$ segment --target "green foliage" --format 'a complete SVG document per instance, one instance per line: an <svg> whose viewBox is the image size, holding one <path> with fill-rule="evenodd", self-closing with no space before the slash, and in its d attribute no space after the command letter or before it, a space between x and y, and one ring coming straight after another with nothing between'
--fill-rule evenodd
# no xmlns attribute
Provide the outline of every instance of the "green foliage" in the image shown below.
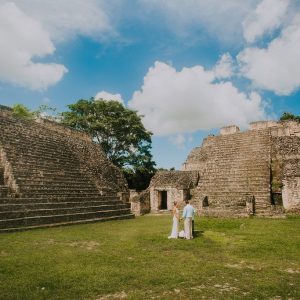
<svg viewBox="0 0 300 300"><path fill-rule="evenodd" d="M193 240L168 240L173 218L169 216L147 216L125 221L118 221L38 230L0 235L0 299L113 299L120 298L133 299L278 299L300 299L300 255L299 233L300 217L280 219L254 218L250 219L228 219L196 217L195 224L197 235Z"/></svg>
<svg viewBox="0 0 300 300"><path fill-rule="evenodd" d="M153 173L155 164L152 160L151 149L151 139L152 133L146 130L142 123L141 116L138 115L137 112L124 107L120 102L116 101L95 100L92 97L90 100L80 99L75 103L68 106L70 111L62 113L62 123L77 129L89 133L95 141L101 145L108 158L116 165L121 168L126 169L125 174L131 183L136 182L136 186L145 186L145 182L149 180ZM141 183L138 179L139 173L141 176ZM130 188L136 188L131 185Z"/></svg>
<svg viewBox="0 0 300 300"><path fill-rule="evenodd" d="M280 182L273 180L271 184L271 186L272 190L276 191L281 190L283 186L282 182Z"/></svg>
<svg viewBox="0 0 300 300"><path fill-rule="evenodd" d="M26 119L32 120L36 117L41 117L39 118L47 119L53 121L57 121L58 117L54 114L56 112L56 108L51 107L47 105L40 105L37 110L32 111L28 108L22 104L16 104L12 106L14 116Z"/></svg>
<svg viewBox="0 0 300 300"><path fill-rule="evenodd" d="M297 116L293 114L288 112L285 112L281 115L280 120L281 121L288 120L292 120L300 122L300 116Z"/></svg>
<svg viewBox="0 0 300 300"><path fill-rule="evenodd" d="M123 169L123 172L128 183L128 185L130 189L143 190L147 188L149 186L151 179L154 175L156 171L151 165L149 169L145 168L139 168L132 170L134 169L127 168Z"/></svg>
<svg viewBox="0 0 300 300"><path fill-rule="evenodd" d="M33 112L35 116L52 121L58 121L58 118L56 114L56 108L52 107L48 105L43 104L38 107L38 109Z"/></svg>
<svg viewBox="0 0 300 300"><path fill-rule="evenodd" d="M31 120L35 119L34 118L34 113L30 111L27 107L22 104L16 104L12 106L13 114L13 115L17 117L26 119Z"/></svg>

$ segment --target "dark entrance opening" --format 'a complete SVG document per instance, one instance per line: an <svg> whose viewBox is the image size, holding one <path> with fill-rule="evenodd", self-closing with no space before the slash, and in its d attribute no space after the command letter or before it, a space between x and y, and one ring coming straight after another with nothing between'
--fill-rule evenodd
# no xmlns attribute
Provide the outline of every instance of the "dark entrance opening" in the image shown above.
<svg viewBox="0 0 300 300"><path fill-rule="evenodd" d="M205 196L202 202L202 207L208 207L209 206L208 197L209 196Z"/></svg>
<svg viewBox="0 0 300 300"><path fill-rule="evenodd" d="M167 208L167 191L161 191L161 202L160 209L162 210L166 210Z"/></svg>
<svg viewBox="0 0 300 300"><path fill-rule="evenodd" d="M271 205L283 206L282 197L282 193L280 192L272 192L271 197Z"/></svg>

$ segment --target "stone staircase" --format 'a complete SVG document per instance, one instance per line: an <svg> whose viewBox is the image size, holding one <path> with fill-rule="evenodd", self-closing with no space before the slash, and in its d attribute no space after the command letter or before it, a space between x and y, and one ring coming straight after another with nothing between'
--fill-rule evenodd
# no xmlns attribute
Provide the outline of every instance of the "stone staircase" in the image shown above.
<svg viewBox="0 0 300 300"><path fill-rule="evenodd" d="M105 177L110 168L116 172L115 167L111 167L106 161L103 166L95 161L90 162L88 156L86 160L90 167L98 170L99 176L95 181L89 173L84 171L85 167L77 154L85 147L96 147L90 142L78 143L77 149L72 135L61 134L52 130L33 121L22 120L9 116L0 114L0 150L5 154L5 158L11 167L12 178L14 178L14 184L10 187L4 185L4 169L0 167L0 232L83 223L120 219L134 218L131 213L129 204L121 201L117 194L116 186ZM103 156L100 152L98 159L103 160Z"/></svg>
<svg viewBox="0 0 300 300"><path fill-rule="evenodd" d="M203 145L194 149L188 157L185 166L187 170L200 170L200 178L197 189L193 192L195 201L200 201L206 197L208 200L208 206L204 210L213 215L227 214L240 215L246 214L246 199L250 196L254 196L255 200L255 214L260 215L270 214L272 209L271 203L270 170L270 135L268 130L253 130L245 132L240 132L232 134L210 137L204 141Z"/></svg>

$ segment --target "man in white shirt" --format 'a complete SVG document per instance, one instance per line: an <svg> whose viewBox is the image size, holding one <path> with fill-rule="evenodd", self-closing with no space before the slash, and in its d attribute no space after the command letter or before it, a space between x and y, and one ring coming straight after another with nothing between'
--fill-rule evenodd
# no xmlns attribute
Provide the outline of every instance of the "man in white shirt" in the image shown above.
<svg viewBox="0 0 300 300"><path fill-rule="evenodd" d="M193 238L192 233L192 222L195 212L195 211L194 207L190 204L189 205L189 200L185 200L186 205L185 205L182 216L182 219L184 219L184 224L185 238L187 239L191 239Z"/></svg>

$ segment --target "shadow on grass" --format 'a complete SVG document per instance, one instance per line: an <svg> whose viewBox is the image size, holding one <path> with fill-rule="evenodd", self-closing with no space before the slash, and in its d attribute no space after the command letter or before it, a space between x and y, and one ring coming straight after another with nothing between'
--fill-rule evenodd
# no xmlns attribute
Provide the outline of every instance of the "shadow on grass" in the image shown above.
<svg viewBox="0 0 300 300"><path fill-rule="evenodd" d="M205 231L195 230L193 234L194 239L195 238L203 236L204 232Z"/></svg>

